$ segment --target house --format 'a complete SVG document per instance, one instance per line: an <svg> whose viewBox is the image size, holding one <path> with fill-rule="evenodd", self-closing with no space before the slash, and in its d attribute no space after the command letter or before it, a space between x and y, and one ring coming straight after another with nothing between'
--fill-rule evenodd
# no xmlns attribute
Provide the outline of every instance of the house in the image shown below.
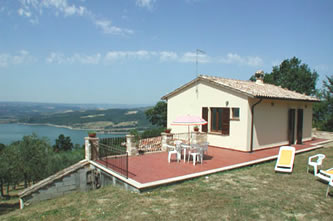
<svg viewBox="0 0 333 221"><path fill-rule="evenodd" d="M191 115L202 116L209 124L201 126L201 132L208 132L207 139L211 146L230 148L236 150L248 152L271 147L297 143L298 144L312 139L312 104L320 101L316 98L285 89L274 85L263 83L263 72L259 71L255 73L257 78L256 82L238 80L202 75L162 97L167 103L167 127L172 128L172 132L177 133L187 132L187 128L179 126L172 126L171 123L177 116L186 115Z"/></svg>

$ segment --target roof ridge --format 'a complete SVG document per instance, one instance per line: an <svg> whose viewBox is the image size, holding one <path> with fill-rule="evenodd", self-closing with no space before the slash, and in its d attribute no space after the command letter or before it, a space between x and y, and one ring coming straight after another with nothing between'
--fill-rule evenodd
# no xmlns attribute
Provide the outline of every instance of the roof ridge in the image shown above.
<svg viewBox="0 0 333 221"><path fill-rule="evenodd" d="M217 76L203 75L198 76L201 77L199 76L207 77L211 77L223 79L230 80L238 81L247 82L253 82L249 80L244 80L229 78Z"/></svg>

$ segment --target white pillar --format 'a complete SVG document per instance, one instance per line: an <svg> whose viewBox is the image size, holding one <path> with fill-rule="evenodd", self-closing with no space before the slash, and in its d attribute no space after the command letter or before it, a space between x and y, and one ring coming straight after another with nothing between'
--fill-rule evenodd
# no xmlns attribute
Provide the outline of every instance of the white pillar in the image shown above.
<svg viewBox="0 0 333 221"><path fill-rule="evenodd" d="M134 135L126 135L126 150L129 156L137 155L138 151L137 152L136 144L134 140Z"/></svg>
<svg viewBox="0 0 333 221"><path fill-rule="evenodd" d="M172 141L173 135L172 133L167 133L163 132L161 133L162 139L162 148L161 146L162 151L166 151L168 150L167 145L168 144L171 139Z"/></svg>
<svg viewBox="0 0 333 221"><path fill-rule="evenodd" d="M85 137L85 159L90 160L95 160L99 158L99 138L95 137Z"/></svg>
<svg viewBox="0 0 333 221"><path fill-rule="evenodd" d="M91 146L90 142L89 137L85 137L84 140L85 138L85 159L87 160L91 160Z"/></svg>

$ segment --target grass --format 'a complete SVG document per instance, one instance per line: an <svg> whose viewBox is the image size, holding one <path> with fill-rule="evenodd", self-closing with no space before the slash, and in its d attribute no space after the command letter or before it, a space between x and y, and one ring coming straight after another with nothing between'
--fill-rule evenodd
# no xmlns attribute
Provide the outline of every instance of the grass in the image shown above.
<svg viewBox="0 0 333 221"><path fill-rule="evenodd" d="M332 220L333 214L333 187L329 197L325 197L327 184L319 181L311 174L306 172L307 160L309 156L319 153L327 155L322 168L333 168L333 143L324 148L306 153L296 155L293 174L274 173L275 161L233 170L187 181L179 184L161 187L149 192L140 194L126 191L118 187L110 186L88 192L78 192L59 198L31 205L22 210L15 210L0 216L0 220L106 220L229 220Z"/></svg>

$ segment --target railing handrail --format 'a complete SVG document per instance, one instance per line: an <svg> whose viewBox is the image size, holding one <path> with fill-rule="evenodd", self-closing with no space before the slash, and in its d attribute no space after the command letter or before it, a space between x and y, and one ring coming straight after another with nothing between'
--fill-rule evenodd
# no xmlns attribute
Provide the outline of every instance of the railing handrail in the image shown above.
<svg viewBox="0 0 333 221"><path fill-rule="evenodd" d="M125 154L126 152L126 148L121 149L117 147L113 146L109 146L102 143L98 144L105 149L110 150L117 152L119 152L121 154Z"/></svg>
<svg viewBox="0 0 333 221"><path fill-rule="evenodd" d="M126 140L125 139L121 137L119 137L114 138L104 138L100 140L103 141L99 143L99 160L103 162L107 168L108 168L117 173L126 177L127 180L128 176L128 154L126 150L126 147L122 147L122 142Z"/></svg>

